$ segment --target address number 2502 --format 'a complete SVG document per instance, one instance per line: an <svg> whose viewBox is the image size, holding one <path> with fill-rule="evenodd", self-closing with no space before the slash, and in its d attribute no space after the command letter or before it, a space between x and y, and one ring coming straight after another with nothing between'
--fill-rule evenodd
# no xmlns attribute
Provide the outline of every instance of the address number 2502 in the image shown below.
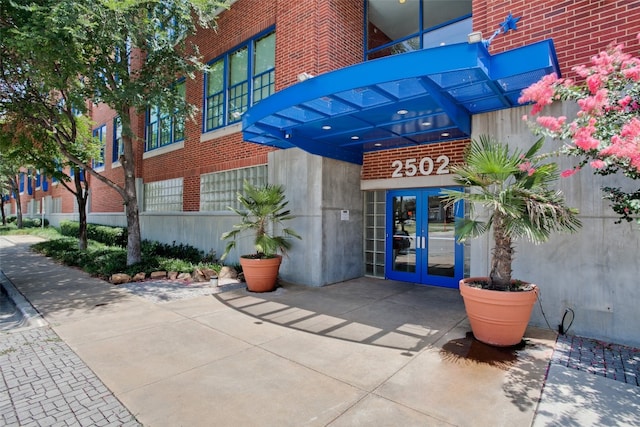
<svg viewBox="0 0 640 427"><path fill-rule="evenodd" d="M433 174L435 168L435 174L449 174L449 157L445 155L440 155L435 161L430 157L424 157L418 161L416 158L412 158L404 160L394 160L391 165L394 170L392 174L392 178L402 177L406 176L411 177L417 174L425 175L429 175Z"/></svg>

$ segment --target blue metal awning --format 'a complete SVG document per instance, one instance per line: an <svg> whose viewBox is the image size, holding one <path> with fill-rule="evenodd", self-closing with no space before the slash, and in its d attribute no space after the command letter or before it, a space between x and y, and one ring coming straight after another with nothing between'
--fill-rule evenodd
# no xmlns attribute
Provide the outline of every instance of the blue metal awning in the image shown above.
<svg viewBox="0 0 640 427"><path fill-rule="evenodd" d="M354 163L361 164L364 152L464 138L471 135L471 115L517 106L521 90L550 73L560 73L552 40L547 40L494 55L489 54L483 43L450 45L391 56L358 64L308 79L276 93L248 109L243 116L243 136L246 141L282 148L298 147L310 153Z"/></svg>

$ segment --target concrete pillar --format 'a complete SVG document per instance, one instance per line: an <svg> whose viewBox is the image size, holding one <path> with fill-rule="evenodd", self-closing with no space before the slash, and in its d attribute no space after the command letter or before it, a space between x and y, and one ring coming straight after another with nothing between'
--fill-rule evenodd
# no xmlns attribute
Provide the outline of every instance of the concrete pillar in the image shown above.
<svg viewBox="0 0 640 427"><path fill-rule="evenodd" d="M288 224L302 236L302 240L293 239L293 247L283 262L280 273L283 280L313 286L321 286L363 276L363 203L360 188L360 166L353 164L309 154L299 149L287 149L270 153L268 167L270 183L284 185L291 212L298 217Z"/></svg>

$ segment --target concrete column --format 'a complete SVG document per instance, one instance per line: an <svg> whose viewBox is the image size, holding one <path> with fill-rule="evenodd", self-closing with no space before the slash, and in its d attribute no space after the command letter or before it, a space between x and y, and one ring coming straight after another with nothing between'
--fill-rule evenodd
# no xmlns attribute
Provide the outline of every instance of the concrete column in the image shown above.
<svg viewBox="0 0 640 427"><path fill-rule="evenodd" d="M360 188L360 166L310 154L298 149L289 149L269 153L269 183L284 185L286 194L292 213L298 217L288 224L302 236L302 240L293 240L293 246L288 257L284 259L280 272L283 280L313 286L319 286L363 276L363 203Z"/></svg>

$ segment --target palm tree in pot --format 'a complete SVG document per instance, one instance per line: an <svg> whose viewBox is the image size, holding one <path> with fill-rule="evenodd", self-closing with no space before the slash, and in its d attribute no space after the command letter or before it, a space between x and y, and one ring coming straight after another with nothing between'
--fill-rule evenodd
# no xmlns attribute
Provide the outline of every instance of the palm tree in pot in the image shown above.
<svg viewBox="0 0 640 427"><path fill-rule="evenodd" d="M230 239L221 258L223 261L236 245L237 237L246 232L254 233L254 243L255 253L242 255L240 261L248 288L252 292L265 292L273 290L276 285L279 268L282 258L278 253L285 254L291 247L290 237L301 238L294 230L282 226L283 222L295 218L287 208L288 202L285 198L284 189L281 185L266 184L259 187L244 181L243 187L244 193L238 193L237 198L243 209L228 208L240 216L241 221L233 226L233 230L225 233L221 236L222 241ZM281 234L276 234L277 230L281 230Z"/></svg>
<svg viewBox="0 0 640 427"><path fill-rule="evenodd" d="M460 289L474 335L478 340L492 345L507 346L518 344L524 335L538 291L535 285L512 279L512 263L514 255L514 241L522 236L535 243L547 242L553 232L575 232L581 225L576 210L567 206L562 193L552 188L559 175L557 163L543 163L544 155L538 154L545 140L540 138L526 153L517 149L511 151L507 145L487 136L481 136L476 140L472 140L467 150L464 163L453 168L455 182L469 188L470 191L447 190L445 195L450 202L467 201L469 216L456 222L456 232L460 242L492 231L493 247L489 277L476 277L460 280ZM483 207L484 219L476 214L476 207ZM477 307L481 301L489 305Z"/></svg>

